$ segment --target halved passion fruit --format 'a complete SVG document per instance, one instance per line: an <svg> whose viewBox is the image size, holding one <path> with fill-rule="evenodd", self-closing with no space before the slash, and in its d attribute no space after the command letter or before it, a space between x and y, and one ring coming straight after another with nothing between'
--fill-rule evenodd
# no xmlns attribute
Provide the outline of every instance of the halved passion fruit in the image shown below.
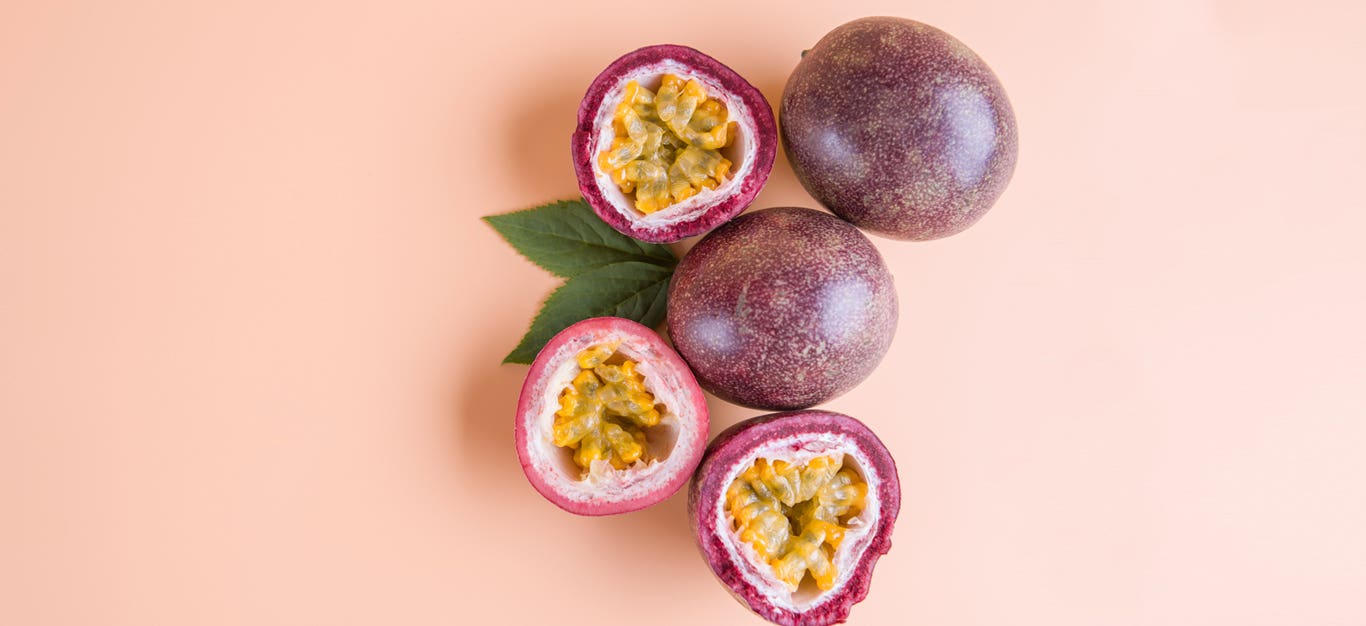
<svg viewBox="0 0 1366 626"><path fill-rule="evenodd" d="M689 514L701 552L715 574L743 604L769 621L787 626L817 626L845 622L852 606L866 597L876 561L891 548L890 538L900 506L900 489L894 461L882 442L860 421L838 413L810 410L766 415L741 422L721 433L710 445L694 477L689 494Z"/></svg>
<svg viewBox="0 0 1366 626"><path fill-rule="evenodd" d="M733 70L695 49L676 45L655 45L630 52L609 65L591 84L580 107L571 147L581 194L605 222L624 234L646 242L667 243L705 232L745 210L763 186L773 166L778 138L772 109L761 93Z"/></svg>
<svg viewBox="0 0 1366 626"><path fill-rule="evenodd" d="M517 449L523 469L534 488L552 502L570 512L583 515L605 515L638 510L663 500L678 491L700 461L709 427L709 415L701 389L683 361L651 329L625 318L601 317L578 322L556 335L535 358L521 391L515 429Z"/></svg>

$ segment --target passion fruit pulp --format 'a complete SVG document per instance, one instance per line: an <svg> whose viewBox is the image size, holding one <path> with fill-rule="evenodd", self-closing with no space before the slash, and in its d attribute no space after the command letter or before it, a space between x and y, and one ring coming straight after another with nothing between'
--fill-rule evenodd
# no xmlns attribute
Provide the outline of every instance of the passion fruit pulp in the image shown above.
<svg viewBox="0 0 1366 626"><path fill-rule="evenodd" d="M869 376L889 348L897 325L898 303L893 280L878 250L857 228L825 212L787 206L750 212L709 233L682 258L671 280L667 314L671 338L705 389L728 401L754 408L777 410L809 407L844 393Z"/></svg>
<svg viewBox="0 0 1366 626"><path fill-rule="evenodd" d="M557 334L535 358L522 389L517 411L515 433L519 459L529 482L542 496L569 512L584 515L606 515L638 510L668 498L685 483L700 459L709 427L709 414L700 388L683 361L650 329L628 319L607 317L584 320Z"/></svg>
<svg viewBox="0 0 1366 626"><path fill-rule="evenodd" d="M831 31L803 56L785 86L780 107L783 143L796 175L812 196L835 214L866 230L897 239L931 240L962 232L983 217L1004 191L1014 171L1017 155L1017 133L1014 112L999 80L982 59L956 38L932 26L897 17L869 17L850 22Z"/></svg>
<svg viewBox="0 0 1366 626"><path fill-rule="evenodd" d="M741 422L719 434L709 447L689 489L689 515L700 550L713 572L738 600L768 621L789 626L819 626L846 621L852 606L866 598L876 561L891 548L890 538L900 506L900 489L894 460L880 440L863 424L850 416L824 411L799 411L762 416Z"/></svg>
<svg viewBox="0 0 1366 626"><path fill-rule="evenodd" d="M659 243L671 242L705 232L742 212L762 188L773 166L778 138L772 109L759 91L731 69L693 48L667 44L645 47L622 56L606 68L591 84L579 109L578 124L572 138L572 150L580 191L599 217L619 231L640 240Z"/></svg>

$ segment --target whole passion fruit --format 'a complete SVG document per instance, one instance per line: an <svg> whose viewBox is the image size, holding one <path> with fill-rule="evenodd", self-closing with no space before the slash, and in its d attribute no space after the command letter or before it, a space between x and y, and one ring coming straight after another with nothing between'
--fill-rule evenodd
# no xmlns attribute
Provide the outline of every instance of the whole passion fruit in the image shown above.
<svg viewBox="0 0 1366 626"><path fill-rule="evenodd" d="M773 111L761 92L728 67L695 49L676 45L655 45L630 52L609 65L590 85L578 112L578 125L572 137L572 151L579 187L585 199L605 222L626 235L648 242L664 243L703 233L735 216L750 204L771 173L778 141Z"/></svg>
<svg viewBox="0 0 1366 626"><path fill-rule="evenodd" d="M667 314L671 338L705 389L735 404L770 410L805 408L840 395L866 378L885 355L896 329L898 306L893 280L876 248L859 230L832 215L812 209L789 207L750 212L709 233L682 258L671 280Z"/></svg>
<svg viewBox="0 0 1366 626"><path fill-rule="evenodd" d="M825 207L859 227L896 239L931 240L959 233L978 221L1003 193L1013 173L1017 156L1017 130L1013 111L1001 83L984 62L964 44L942 30L911 20L892 17L869 17L844 24L827 34L803 56L786 84L780 106L783 145L797 175L808 191Z"/></svg>
<svg viewBox="0 0 1366 626"><path fill-rule="evenodd" d="M556 335L538 354L522 387L515 425L516 446L523 470L536 491L563 509L581 515L603 515L627 512L650 506L672 495L685 483L701 458L709 428L709 415L701 389L682 360L651 329L625 318L601 317L578 322Z"/></svg>
<svg viewBox="0 0 1366 626"><path fill-rule="evenodd" d="M711 443L689 489L689 515L700 550L717 577L751 610L772 622L789 626L817 626L845 622L852 606L866 597L876 561L891 548L890 538L900 506L900 488L894 460L880 440L861 422L843 414L821 411L799 411L752 418L727 429Z"/></svg>

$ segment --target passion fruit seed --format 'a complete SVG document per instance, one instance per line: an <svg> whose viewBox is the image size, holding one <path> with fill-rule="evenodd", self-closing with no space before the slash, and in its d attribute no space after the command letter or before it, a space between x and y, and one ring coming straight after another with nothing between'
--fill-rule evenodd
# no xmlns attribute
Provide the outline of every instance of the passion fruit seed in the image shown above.
<svg viewBox="0 0 1366 626"><path fill-rule="evenodd" d="M647 443L645 428L657 425L661 417L653 395L645 389L642 376L636 372L636 363L623 357L614 358L617 346L603 344L589 347L578 354L576 360L580 371L561 394L553 425L553 442L557 446L574 450L574 462L586 472L595 460L608 461L615 469L623 469L644 457Z"/></svg>
<svg viewBox="0 0 1366 626"><path fill-rule="evenodd" d="M830 590L838 574L831 558L842 542L849 519L862 510L867 493L867 485L852 468L843 466L843 454L813 458L804 465L794 465L781 460L758 459L732 482L724 497L740 539L751 545L772 568L777 578L795 593L808 571L820 590Z"/></svg>
<svg viewBox="0 0 1366 626"><path fill-rule="evenodd" d="M718 151L730 144L735 133L724 103L708 97L704 87L695 79L686 81L666 73L656 94L633 80L627 83L623 91L623 99L614 112L613 123L615 135L610 147L599 155L599 165L625 194L635 193L634 205L639 212L649 214L692 197L704 189L714 189L724 181L733 164Z"/></svg>

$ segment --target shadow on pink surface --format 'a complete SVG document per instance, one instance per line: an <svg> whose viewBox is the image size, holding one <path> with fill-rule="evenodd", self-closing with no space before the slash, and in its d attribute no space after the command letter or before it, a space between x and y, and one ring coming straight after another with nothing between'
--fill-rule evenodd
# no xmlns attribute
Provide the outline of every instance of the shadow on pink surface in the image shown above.
<svg viewBox="0 0 1366 626"><path fill-rule="evenodd" d="M571 199L579 196L570 149L571 137L577 125L576 114L588 84L577 84L572 77L557 73L535 78L539 85L536 97L520 100L518 108L507 117L512 121L506 129L507 141L518 149L503 153L512 157L504 167L523 174L516 197L526 197L526 205L486 211L496 213L527 208L555 200Z"/></svg>
<svg viewBox="0 0 1366 626"><path fill-rule="evenodd" d="M521 385L528 369L525 365L499 364L502 357L513 347L550 290L518 300L530 303L524 310L500 310L482 323L485 329L474 344L456 348L481 360L473 375L456 382L452 404L456 426L452 455L462 475L479 475L479 498L493 507L546 505L549 514L554 507L543 501L522 475L514 444L514 420ZM497 263L527 263L486 224L475 221L484 216L527 209L554 200L574 198L578 195L570 157L570 137L575 126L575 115L585 87L562 73L537 73L537 97L517 99L516 108L501 118L507 120L500 133L506 145L517 146L517 150L499 150L510 158L498 167L523 173L509 206L476 206L466 228L482 230L502 247ZM481 286L473 298L500 298L502 292ZM553 66L554 56L547 54L540 67ZM528 284L527 290L539 288Z"/></svg>

